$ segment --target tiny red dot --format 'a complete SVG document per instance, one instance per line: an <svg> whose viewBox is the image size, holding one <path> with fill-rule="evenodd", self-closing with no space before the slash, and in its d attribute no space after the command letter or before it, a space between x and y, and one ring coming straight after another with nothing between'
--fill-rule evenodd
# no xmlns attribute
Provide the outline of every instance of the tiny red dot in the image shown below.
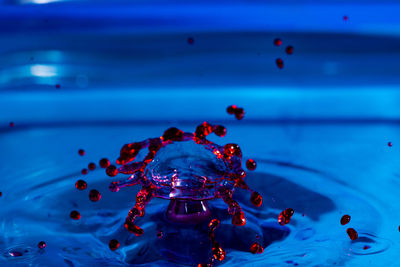
<svg viewBox="0 0 400 267"><path fill-rule="evenodd" d="M87 187L87 183L83 180L79 180L75 183L75 187L79 190L85 190Z"/></svg>
<svg viewBox="0 0 400 267"><path fill-rule="evenodd" d="M82 175L86 175L88 172L88 170L84 168L84 169L81 170L81 173Z"/></svg>
<svg viewBox="0 0 400 267"><path fill-rule="evenodd" d="M189 37L187 40L188 44L192 44L190 45L194 44L194 38L193 37Z"/></svg>
<svg viewBox="0 0 400 267"><path fill-rule="evenodd" d="M392 142L388 142L388 146L391 147L392 147Z"/></svg>
<svg viewBox="0 0 400 267"><path fill-rule="evenodd" d="M56 84L55 86L58 90L59 88L60 90L61 86L60 84Z"/></svg>
<svg viewBox="0 0 400 267"><path fill-rule="evenodd" d="M79 149L78 152L79 155L84 156L85 155L85 151L83 149Z"/></svg>
<svg viewBox="0 0 400 267"><path fill-rule="evenodd" d="M94 170L96 167L95 163L89 163L88 166L89 171L90 170Z"/></svg>
<svg viewBox="0 0 400 267"><path fill-rule="evenodd" d="M75 220L79 220L81 217L81 216L79 212L74 210L75 211L71 211L70 215L70 219L71 218Z"/></svg>
<svg viewBox="0 0 400 267"><path fill-rule="evenodd" d="M111 177L113 177L117 175L118 174L118 170L116 166L112 165L111 165L109 166L108 166L106 170L106 174Z"/></svg>
<svg viewBox="0 0 400 267"><path fill-rule="evenodd" d="M292 55L293 54L293 50L294 50L293 46L287 46L285 50L288 55Z"/></svg>
<svg viewBox="0 0 400 267"><path fill-rule="evenodd" d="M278 38L276 38L273 43L274 43L275 46L280 46L282 44L282 40Z"/></svg>
<svg viewBox="0 0 400 267"><path fill-rule="evenodd" d="M345 225L350 222L351 218L351 216L349 215L343 215L340 221L341 225Z"/></svg>
<svg viewBox="0 0 400 267"><path fill-rule="evenodd" d="M276 59L276 64L280 70L281 69L284 67L284 63L282 59L281 58L277 58L279 59Z"/></svg>
<svg viewBox="0 0 400 267"><path fill-rule="evenodd" d="M346 15L344 15L343 18L344 21L347 21L348 20L348 16Z"/></svg>
<svg viewBox="0 0 400 267"><path fill-rule="evenodd" d="M10 122L9 125L10 127L14 127L15 126L14 122Z"/></svg>
<svg viewBox="0 0 400 267"><path fill-rule="evenodd" d="M114 251L119 248L120 244L118 240L114 239L109 241L109 246L110 250Z"/></svg>
<svg viewBox="0 0 400 267"><path fill-rule="evenodd" d="M110 166L110 161L106 158L102 158L99 162L100 167L104 168L108 168L106 167Z"/></svg>
<svg viewBox="0 0 400 267"><path fill-rule="evenodd" d="M253 159L249 159L248 161L247 159L246 165L247 169L251 171L254 171L255 170L257 165L255 161Z"/></svg>
<svg viewBox="0 0 400 267"><path fill-rule="evenodd" d="M47 245L44 241L40 241L38 244L38 247L41 249L45 248Z"/></svg>
<svg viewBox="0 0 400 267"><path fill-rule="evenodd" d="M352 240L356 240L358 238L358 234L356 230L352 228L348 228L347 231L347 233L350 239Z"/></svg>
<svg viewBox="0 0 400 267"><path fill-rule="evenodd" d="M100 200L101 199L101 195L99 191L94 189L90 191L89 194L89 198L92 202L96 202Z"/></svg>

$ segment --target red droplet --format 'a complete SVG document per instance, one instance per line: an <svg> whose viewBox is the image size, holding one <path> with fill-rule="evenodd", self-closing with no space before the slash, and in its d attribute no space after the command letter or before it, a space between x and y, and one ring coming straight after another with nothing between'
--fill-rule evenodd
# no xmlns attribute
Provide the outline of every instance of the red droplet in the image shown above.
<svg viewBox="0 0 400 267"><path fill-rule="evenodd" d="M227 109L227 113L232 115L233 114L234 114L237 107L236 105L230 105L232 106L228 106Z"/></svg>
<svg viewBox="0 0 400 267"><path fill-rule="evenodd" d="M79 190L85 190L87 187L87 183L83 180L79 180L75 183L75 187Z"/></svg>
<svg viewBox="0 0 400 267"><path fill-rule="evenodd" d="M205 122L204 123L200 125L196 128L195 135L198 138L202 139L206 136L210 134L212 131L212 127L209 123Z"/></svg>
<svg viewBox="0 0 400 267"><path fill-rule="evenodd" d="M14 122L10 122L9 125L10 127L14 127L15 126Z"/></svg>
<svg viewBox="0 0 400 267"><path fill-rule="evenodd" d="M252 204L257 207L261 206L261 205L263 201L263 199L261 195L257 192L253 192L250 199Z"/></svg>
<svg viewBox="0 0 400 267"><path fill-rule="evenodd" d="M60 89L61 85L60 84L56 84L55 87L58 89Z"/></svg>
<svg viewBox="0 0 400 267"><path fill-rule="evenodd" d="M160 240L163 236L163 232L162 231L158 231L157 234L157 236Z"/></svg>
<svg viewBox="0 0 400 267"><path fill-rule="evenodd" d="M238 121L239 120L243 119L245 113L243 108L236 108L235 111L235 117Z"/></svg>
<svg viewBox="0 0 400 267"><path fill-rule="evenodd" d="M213 231L220 225L220 221L216 219L214 219L209 223L209 227L211 231Z"/></svg>
<svg viewBox="0 0 400 267"><path fill-rule="evenodd" d="M112 165L108 166L106 169L106 173L108 176L113 177L117 175L118 174L118 170L116 166Z"/></svg>
<svg viewBox="0 0 400 267"><path fill-rule="evenodd" d="M241 157L242 155L240 147L236 144L231 143L224 145L224 155L229 158L229 157L234 156L236 156Z"/></svg>
<svg viewBox="0 0 400 267"><path fill-rule="evenodd" d="M273 42L275 46L280 46L282 44L282 40L278 38L274 39L274 42Z"/></svg>
<svg viewBox="0 0 400 267"><path fill-rule="evenodd" d="M251 246L250 248L250 252L254 254L259 254L263 253L264 249L258 242L254 242Z"/></svg>
<svg viewBox="0 0 400 267"><path fill-rule="evenodd" d="M294 50L293 46L287 46L285 50L288 55L292 55L293 54L293 50Z"/></svg>
<svg viewBox="0 0 400 267"><path fill-rule="evenodd" d="M343 18L344 21L347 21L348 20L348 16L346 15L344 15Z"/></svg>
<svg viewBox="0 0 400 267"><path fill-rule="evenodd" d="M85 151L83 149L79 149L78 152L79 155L84 156L85 155Z"/></svg>
<svg viewBox="0 0 400 267"><path fill-rule="evenodd" d="M257 165L255 161L253 159L249 159L248 161L247 159L246 165L247 169L251 171L254 171L255 170Z"/></svg>
<svg viewBox="0 0 400 267"><path fill-rule="evenodd" d="M0 192L0 197L2 197L2 192Z"/></svg>
<svg viewBox="0 0 400 267"><path fill-rule="evenodd" d="M243 211L238 211L240 212L235 213L232 218L232 224L236 226L243 226L247 223L246 222L245 216Z"/></svg>
<svg viewBox="0 0 400 267"><path fill-rule="evenodd" d="M88 166L89 171L90 170L94 170L96 167L95 163L89 163Z"/></svg>
<svg viewBox="0 0 400 267"><path fill-rule="evenodd" d="M213 131L216 135L220 137L224 137L227 133L227 131L226 127L225 127L221 125L217 125L213 127Z"/></svg>
<svg viewBox="0 0 400 267"><path fill-rule="evenodd" d="M294 210L290 208L287 208L279 214L278 220L279 224L283 226L284 225L288 224L290 222L292 215L293 217L294 211Z"/></svg>
<svg viewBox="0 0 400 267"><path fill-rule="evenodd" d="M220 261L224 260L226 256L226 252L218 245L217 245L212 248L212 253L214 258Z"/></svg>
<svg viewBox="0 0 400 267"><path fill-rule="evenodd" d="M392 142L388 142L388 146L391 147L392 147Z"/></svg>
<svg viewBox="0 0 400 267"><path fill-rule="evenodd" d="M193 37L189 37L187 40L188 44L192 45L193 43L194 45L194 38Z"/></svg>
<svg viewBox="0 0 400 267"><path fill-rule="evenodd" d="M100 167L103 168L108 168L106 167L110 166L110 161L106 158L102 158L99 162Z"/></svg>
<svg viewBox="0 0 400 267"><path fill-rule="evenodd" d="M41 249L45 248L47 245L44 241L40 241L38 244L38 247Z"/></svg>
<svg viewBox="0 0 400 267"><path fill-rule="evenodd" d="M366 245L362 248L365 250L372 248L368 245Z"/></svg>
<svg viewBox="0 0 400 267"><path fill-rule="evenodd" d="M356 240L358 238L358 234L356 230L352 228L348 228L347 231L347 233L350 239L352 240Z"/></svg>
<svg viewBox="0 0 400 267"><path fill-rule="evenodd" d="M140 236L144 233L143 228L142 230L139 226L132 224L134 223L128 222L125 223L125 228L131 233L135 234L136 236Z"/></svg>
<svg viewBox="0 0 400 267"><path fill-rule="evenodd" d="M70 215L70 219L71 218L75 220L79 220L81 217L81 216L79 212L74 210L75 211L71 211Z"/></svg>
<svg viewBox="0 0 400 267"><path fill-rule="evenodd" d="M350 222L351 216L349 215L343 215L340 221L341 225L345 225Z"/></svg>
<svg viewBox="0 0 400 267"><path fill-rule="evenodd" d="M277 58L279 59L276 59L276 64L280 70L281 69L284 67L284 63L282 59L281 58Z"/></svg>
<svg viewBox="0 0 400 267"><path fill-rule="evenodd" d="M183 131L180 130L174 127L167 129L164 133L162 137L163 139L163 141L182 141L183 137Z"/></svg>
<svg viewBox="0 0 400 267"><path fill-rule="evenodd" d="M81 173L82 175L86 175L88 172L88 170L84 168L84 169L81 170Z"/></svg>
<svg viewBox="0 0 400 267"><path fill-rule="evenodd" d="M89 194L89 199L94 202L96 202L100 200L101 199L101 195L100 192L94 189L90 191Z"/></svg>
<svg viewBox="0 0 400 267"><path fill-rule="evenodd" d="M113 239L109 241L109 246L110 250L114 251L119 248L120 244L118 240L114 239Z"/></svg>

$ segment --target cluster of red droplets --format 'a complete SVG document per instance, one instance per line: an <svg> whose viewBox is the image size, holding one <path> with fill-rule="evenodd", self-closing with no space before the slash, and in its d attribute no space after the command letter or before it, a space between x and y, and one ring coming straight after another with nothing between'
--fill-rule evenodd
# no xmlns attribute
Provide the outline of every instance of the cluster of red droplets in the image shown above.
<svg viewBox="0 0 400 267"><path fill-rule="evenodd" d="M277 58L275 61L276 64L279 69L282 69L284 66L284 62L282 58ZM290 45L285 48L286 55L292 55L294 50L294 47ZM278 38L275 38L273 42L275 46L281 46L282 44L282 40Z"/></svg>
<svg viewBox="0 0 400 267"><path fill-rule="evenodd" d="M237 105L229 105L227 109L227 113L231 115L234 115L237 120L239 120L243 119L245 112L244 114L244 109L236 106Z"/></svg>
<svg viewBox="0 0 400 267"><path fill-rule="evenodd" d="M355 240L358 239L358 235L357 231L353 228L347 228L346 232L351 240ZM340 221L341 225L345 225L349 223L351 219L351 216L346 214L342 216Z"/></svg>

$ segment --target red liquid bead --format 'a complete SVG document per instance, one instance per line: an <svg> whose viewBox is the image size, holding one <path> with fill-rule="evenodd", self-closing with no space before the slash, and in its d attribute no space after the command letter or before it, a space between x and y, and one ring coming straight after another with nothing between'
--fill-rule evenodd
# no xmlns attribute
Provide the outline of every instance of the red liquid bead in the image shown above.
<svg viewBox="0 0 400 267"><path fill-rule="evenodd" d="M79 220L81 217L80 213L77 211L71 211L70 215L70 219L71 218L75 220Z"/></svg>
<svg viewBox="0 0 400 267"><path fill-rule="evenodd" d="M235 117L238 121L239 120L243 119L245 112L244 114L244 109L242 108L236 108L235 113Z"/></svg>
<svg viewBox="0 0 400 267"><path fill-rule="evenodd" d="M253 192L250 199L252 204L257 207L261 206L261 205L263 201L263 199L261 195L257 192Z"/></svg>
<svg viewBox="0 0 400 267"><path fill-rule="evenodd" d="M136 236L140 236L144 233L143 228L142 230L139 226L132 224L134 223L126 222L125 224L125 228L131 233L135 234Z"/></svg>
<svg viewBox="0 0 400 267"><path fill-rule="evenodd" d="M348 20L348 16L346 14L344 17L343 15L343 20L346 21Z"/></svg>
<svg viewBox="0 0 400 267"><path fill-rule="evenodd" d="M85 151L83 149L79 149L78 152L79 155L84 156L85 155Z"/></svg>
<svg viewBox="0 0 400 267"><path fill-rule="evenodd" d="M217 125L213 127L213 131L216 135L220 137L224 137L227 133L227 131L226 127L219 125Z"/></svg>
<svg viewBox="0 0 400 267"><path fill-rule="evenodd" d="M88 166L89 171L90 170L94 170L96 167L95 163L89 163Z"/></svg>
<svg viewBox="0 0 400 267"><path fill-rule="evenodd" d="M236 105L230 105L232 106L228 106L227 111L227 113L232 115L233 114L234 114L237 107Z"/></svg>
<svg viewBox="0 0 400 267"><path fill-rule="evenodd" d="M277 58L279 59L276 59L276 64L280 70L281 69L284 67L284 63L282 59L281 58Z"/></svg>
<svg viewBox="0 0 400 267"><path fill-rule="evenodd" d="M180 130L174 127L167 129L164 133L162 137L163 139L163 141L181 141L183 138L183 131Z"/></svg>
<svg viewBox="0 0 400 267"><path fill-rule="evenodd" d="M162 231L158 231L157 234L157 236L160 240L163 236L163 232Z"/></svg>
<svg viewBox="0 0 400 267"><path fill-rule="evenodd" d="M340 221L341 225L345 225L350 222L351 216L347 215L343 215Z"/></svg>
<svg viewBox="0 0 400 267"><path fill-rule="evenodd" d="M246 165L247 169L251 171L255 170L257 165L255 161L253 159L249 159L248 161L247 159Z"/></svg>
<svg viewBox="0 0 400 267"><path fill-rule="evenodd" d="M212 251L213 255L213 257L217 260L221 261L225 259L226 255L226 252L218 245L214 247L213 247Z"/></svg>
<svg viewBox="0 0 400 267"><path fill-rule="evenodd" d="M220 225L220 221L216 219L214 219L209 223L209 227L211 231L213 231Z"/></svg>
<svg viewBox="0 0 400 267"><path fill-rule="evenodd" d="M294 213L294 210L290 208L285 209L287 210L282 211L279 215L278 220L279 224L283 226L284 225L289 223Z"/></svg>
<svg viewBox="0 0 400 267"><path fill-rule="evenodd" d="M10 127L14 127L15 126L14 122L10 122L9 125Z"/></svg>
<svg viewBox="0 0 400 267"><path fill-rule="evenodd" d="M0 198L2 196L2 192L0 192Z"/></svg>
<svg viewBox="0 0 400 267"><path fill-rule="evenodd" d="M274 42L273 42L275 46L280 46L282 44L282 40L278 38L274 39Z"/></svg>
<svg viewBox="0 0 400 267"><path fill-rule="evenodd" d="M82 175L86 175L88 172L88 170L84 168L84 169L81 170L81 173Z"/></svg>
<svg viewBox="0 0 400 267"><path fill-rule="evenodd" d="M293 54L293 50L294 50L293 46L287 46L285 50L288 55L292 55Z"/></svg>
<svg viewBox="0 0 400 267"><path fill-rule="evenodd" d="M245 216L243 211L238 211L240 212L235 213L233 217L232 218L232 224L236 226L243 226L247 223L246 222Z"/></svg>
<svg viewBox="0 0 400 267"><path fill-rule="evenodd" d="M79 190L85 190L87 187L87 183L83 180L79 180L75 183L75 187Z"/></svg>
<svg viewBox="0 0 400 267"><path fill-rule="evenodd" d="M348 228L347 231L347 233L350 239L352 240L356 240L358 238L358 234L356 230L352 228Z"/></svg>
<svg viewBox="0 0 400 267"><path fill-rule="evenodd" d="M118 174L118 170L116 166L112 165L108 166L106 169L106 173L108 176L113 177L117 175Z"/></svg>
<svg viewBox="0 0 400 267"><path fill-rule="evenodd" d="M120 244L118 240L114 239L113 239L109 241L109 246L110 250L114 251L119 248Z"/></svg>
<svg viewBox="0 0 400 267"><path fill-rule="evenodd" d="M254 254L259 254L263 253L264 249L258 242L254 242L251 246L250 248L250 252Z"/></svg>
<svg viewBox="0 0 400 267"><path fill-rule="evenodd" d="M367 245L366 245L362 248L365 250L372 248L371 247Z"/></svg>
<svg viewBox="0 0 400 267"><path fill-rule="evenodd" d="M100 167L103 168L108 168L106 167L110 166L110 161L106 158L102 158L99 162Z"/></svg>
<svg viewBox="0 0 400 267"><path fill-rule="evenodd" d="M89 198L92 202L96 202L100 200L101 199L101 195L100 192L94 189L90 191L89 194Z"/></svg>
<svg viewBox="0 0 400 267"><path fill-rule="evenodd" d="M232 156L236 156L241 157L242 155L240 147L236 144L230 143L224 146L224 153L228 158Z"/></svg>
<svg viewBox="0 0 400 267"><path fill-rule="evenodd" d="M209 123L205 122L204 123L200 125L196 128L195 135L196 137L201 139L208 135L212 132L212 127Z"/></svg>
<svg viewBox="0 0 400 267"><path fill-rule="evenodd" d="M388 142L388 146L391 147L392 147L392 142Z"/></svg>
<svg viewBox="0 0 400 267"><path fill-rule="evenodd" d="M58 89L60 89L61 85L60 84L56 84L55 87Z"/></svg>
<svg viewBox="0 0 400 267"><path fill-rule="evenodd" d="M38 244L38 247L41 249L45 248L47 245L44 241L40 241Z"/></svg>
<svg viewBox="0 0 400 267"><path fill-rule="evenodd" d="M193 43L194 45L194 38L193 37L189 37L187 40L188 44L192 45Z"/></svg>

